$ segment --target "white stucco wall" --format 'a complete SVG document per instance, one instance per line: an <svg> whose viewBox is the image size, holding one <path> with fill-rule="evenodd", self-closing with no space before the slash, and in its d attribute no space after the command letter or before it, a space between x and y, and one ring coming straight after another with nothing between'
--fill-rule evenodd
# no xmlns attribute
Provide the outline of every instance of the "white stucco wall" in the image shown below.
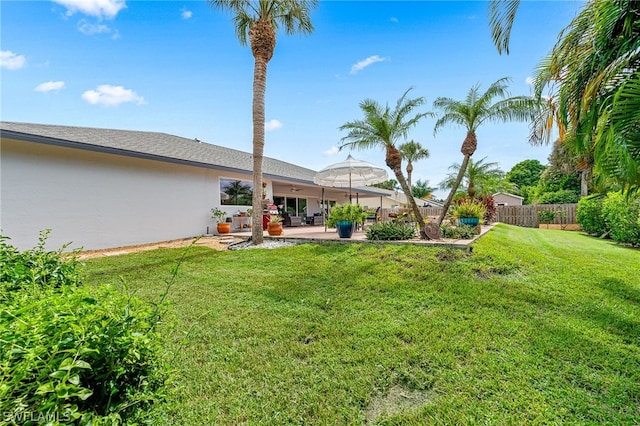
<svg viewBox="0 0 640 426"><path fill-rule="evenodd" d="M209 210L219 203L219 181L217 171L187 166L26 142L19 142L4 139L0 147L0 226L3 234L11 237L10 243L21 249L31 248L36 244L39 231L48 227L52 230L48 245L50 249L59 248L63 243L72 242L71 248L98 249L140 244L203 235L208 227L215 228Z"/></svg>

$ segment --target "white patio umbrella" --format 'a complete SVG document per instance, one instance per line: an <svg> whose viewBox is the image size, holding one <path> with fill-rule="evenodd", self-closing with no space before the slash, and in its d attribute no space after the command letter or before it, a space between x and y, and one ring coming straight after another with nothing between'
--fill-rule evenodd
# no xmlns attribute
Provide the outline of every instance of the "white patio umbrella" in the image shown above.
<svg viewBox="0 0 640 426"><path fill-rule="evenodd" d="M352 198L351 191L353 186L365 186L377 183L382 182L388 179L388 175L385 170L372 164L362 161L354 159L350 154L346 160L341 162L330 165L319 171L314 178L314 183L324 186L349 188L349 199L351 203Z"/></svg>

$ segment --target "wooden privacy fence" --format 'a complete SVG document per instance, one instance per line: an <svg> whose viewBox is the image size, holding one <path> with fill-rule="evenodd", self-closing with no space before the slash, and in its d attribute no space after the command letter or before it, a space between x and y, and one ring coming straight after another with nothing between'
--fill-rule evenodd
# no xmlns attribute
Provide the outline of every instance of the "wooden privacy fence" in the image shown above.
<svg viewBox="0 0 640 426"><path fill-rule="evenodd" d="M563 211L565 215L557 215L552 223L564 225L577 223L576 218L577 204L545 204L541 205L504 206L498 206L496 220L498 222L524 227L539 227L538 211Z"/></svg>
<svg viewBox="0 0 640 426"><path fill-rule="evenodd" d="M564 225L577 223L576 218L577 204L546 204L542 205L502 206L498 206L496 215L493 221L524 227L539 227L538 211L561 211L565 212L563 216L558 215L552 223ZM400 209L386 209L381 209L380 215L383 222L392 219L394 215L398 215L412 210L404 208ZM437 219L441 211L440 207L420 207L421 214L426 218L433 220Z"/></svg>

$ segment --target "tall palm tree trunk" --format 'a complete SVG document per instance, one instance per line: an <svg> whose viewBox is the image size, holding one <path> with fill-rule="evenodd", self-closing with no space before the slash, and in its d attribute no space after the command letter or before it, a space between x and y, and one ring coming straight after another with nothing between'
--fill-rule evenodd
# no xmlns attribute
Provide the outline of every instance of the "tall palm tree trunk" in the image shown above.
<svg viewBox="0 0 640 426"><path fill-rule="evenodd" d="M410 204L415 217L419 225L421 239L429 239L423 228L424 222L423 218L404 176L402 170L402 166L401 164L402 158L400 153L395 146L390 144L386 149L386 164L394 173L406 197Z"/></svg>
<svg viewBox="0 0 640 426"><path fill-rule="evenodd" d="M438 220L438 226L441 225L445 217L452 202L454 196L457 191L467 169L470 158L477 149L477 138L475 132L469 129L461 147L461 153L465 156L459 170L456 180L454 183L446 200Z"/></svg>
<svg viewBox="0 0 640 426"><path fill-rule="evenodd" d="M467 168L470 159L470 155L465 155L457 176L455 181L445 202L443 206L442 211L438 219L438 225L441 225L451 205L454 196L463 178Z"/></svg>
<svg viewBox="0 0 640 426"><path fill-rule="evenodd" d="M262 184L263 156L264 148L265 130L264 126L265 120L265 102L267 62L256 57L254 68L253 97L253 105L252 109L253 117L253 171L252 218L252 240L254 245L263 244L262 213L263 215Z"/></svg>
<svg viewBox="0 0 640 426"><path fill-rule="evenodd" d="M252 240L255 245L263 243L262 215L263 214L262 197L262 174L265 130L264 126L265 120L265 100L266 84L267 62L256 58L254 66L253 99L253 169L252 220L253 224L252 229Z"/></svg>
<svg viewBox="0 0 640 426"><path fill-rule="evenodd" d="M266 87L267 65L273 55L276 43L275 29L269 20L262 17L251 26L249 33L252 53L255 59L254 70L253 94L253 187L252 206L253 210L252 217L253 224L252 231L252 240L254 245L263 244L262 216L263 207L262 202L262 180L263 158L265 139L265 99Z"/></svg>
<svg viewBox="0 0 640 426"><path fill-rule="evenodd" d="M413 168L413 166L411 162L408 162L406 169L407 173L407 184L412 194L412 184L411 179Z"/></svg>

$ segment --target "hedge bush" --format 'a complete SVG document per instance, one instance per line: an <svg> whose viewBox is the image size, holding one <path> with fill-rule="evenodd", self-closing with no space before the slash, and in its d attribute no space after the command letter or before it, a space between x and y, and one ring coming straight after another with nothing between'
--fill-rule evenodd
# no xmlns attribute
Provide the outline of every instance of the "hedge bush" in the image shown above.
<svg viewBox="0 0 640 426"><path fill-rule="evenodd" d="M579 202L580 197L579 193L571 190L564 189L553 192L548 192L543 194L536 200L537 204L570 204Z"/></svg>
<svg viewBox="0 0 640 426"><path fill-rule="evenodd" d="M618 242L637 246L640 245L640 198L625 195L619 192L608 194L602 205L602 212L606 225L609 229L611 238Z"/></svg>
<svg viewBox="0 0 640 426"><path fill-rule="evenodd" d="M416 233L416 229L414 225L394 221L392 222L380 222L372 224L366 228L366 238L369 240L406 240L415 237Z"/></svg>
<svg viewBox="0 0 640 426"><path fill-rule="evenodd" d="M6 236L0 235L0 301L10 297L13 292L23 289L34 288L38 289L53 288L58 288L64 285L75 285L79 284L78 262L74 252L62 255L67 246L55 251L48 251L44 248L51 230L45 230L40 232L38 243L35 247L29 250L21 251L9 244L10 238Z"/></svg>
<svg viewBox="0 0 640 426"><path fill-rule="evenodd" d="M598 195L598 196L583 197L578 203L576 218L577 222L581 225L582 229L589 234L599 236L605 235L609 231L605 222L602 211L603 197Z"/></svg>
<svg viewBox="0 0 640 426"><path fill-rule="evenodd" d="M442 224L441 227L442 238L459 239L471 239L476 236L477 230L475 226L467 225L460 225L454 226Z"/></svg>
<svg viewBox="0 0 640 426"><path fill-rule="evenodd" d="M168 377L168 370L162 361L163 338L156 329L165 310L163 302L154 307L120 290L105 286L97 288L79 285L79 262L60 253L44 251L45 234L35 249L21 252L7 243L8 238L2 237L1 257L11 263L2 265L3 287L12 289L11 296L0 300L0 413L8 424L132 424L146 417L146 413L153 403L163 398L164 383Z"/></svg>

